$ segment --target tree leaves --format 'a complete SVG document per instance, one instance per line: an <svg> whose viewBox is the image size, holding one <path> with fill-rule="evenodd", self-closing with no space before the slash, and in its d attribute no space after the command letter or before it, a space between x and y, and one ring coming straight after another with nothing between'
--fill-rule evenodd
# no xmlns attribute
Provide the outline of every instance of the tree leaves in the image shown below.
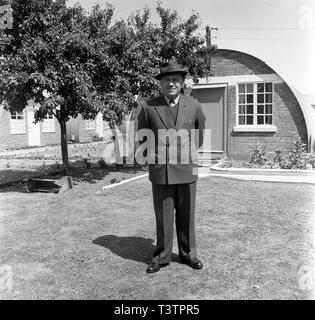
<svg viewBox="0 0 315 320"><path fill-rule="evenodd" d="M193 12L188 19L181 19L176 11L158 6L156 10L160 18L160 24L153 24L150 20L151 13L148 7L129 16L127 21L119 20L112 24L114 8L111 4L106 4L102 10L99 5L95 5L90 12L85 12L79 4L68 8L64 0L45 0L19 1L15 0L12 4L14 15L14 29L0 32L0 100L6 100L11 109L23 109L27 100L31 98L41 106L37 114L39 120L52 110L55 110L59 121L64 121L81 113L85 118L94 117L101 110L104 118L113 124L120 123L125 115L134 107L136 95L146 96L156 94L159 90L158 82L154 78L162 61L175 59L188 68L192 76L201 75L205 69L202 61L198 60L198 52L203 49L204 40L194 34L199 25L199 15ZM43 92L50 92L49 98Z"/></svg>

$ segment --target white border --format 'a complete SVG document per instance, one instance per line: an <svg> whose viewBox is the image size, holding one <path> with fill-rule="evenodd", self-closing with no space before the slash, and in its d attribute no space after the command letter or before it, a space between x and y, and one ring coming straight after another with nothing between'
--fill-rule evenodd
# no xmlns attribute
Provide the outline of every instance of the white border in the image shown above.
<svg viewBox="0 0 315 320"><path fill-rule="evenodd" d="M102 187L102 191L108 189L118 186L122 185L123 184L128 183L128 182L136 180L149 176L149 173L148 173L141 175L128 179L122 181L118 183L115 183L108 185Z"/></svg>
<svg viewBox="0 0 315 320"><path fill-rule="evenodd" d="M293 169L271 169L265 168L267 169L253 168L242 168L244 167L238 168L235 167L229 168L220 167L220 163L217 163L211 167L211 170L218 171L223 171L232 172L239 171L258 172L282 172L301 173L311 173L315 175L315 170L311 170Z"/></svg>

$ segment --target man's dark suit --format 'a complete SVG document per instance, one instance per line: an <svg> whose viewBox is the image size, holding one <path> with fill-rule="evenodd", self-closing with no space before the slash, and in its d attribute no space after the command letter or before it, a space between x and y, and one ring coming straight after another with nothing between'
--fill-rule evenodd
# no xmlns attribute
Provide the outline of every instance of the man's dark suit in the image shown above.
<svg viewBox="0 0 315 320"><path fill-rule="evenodd" d="M199 129L196 150L203 144L203 129L205 129L205 117L198 101L190 97L184 95L180 95L178 105L178 113L175 125L168 109L169 107L164 97L153 98L142 103L141 109L138 119L138 130L143 129L149 129L154 133L155 143L155 148L149 152L154 153L153 158L159 162L149 164L149 178L152 183L152 187L154 207L156 217L157 239L157 245L156 250L153 255L153 260L161 264L170 262L172 254L174 214L174 209L176 209L176 227L179 251L180 256L184 258L192 258L196 256L195 230L194 221L197 174L197 161L193 161L193 157L191 147L196 143L191 141L195 139L192 129ZM189 147L189 157L180 163L183 150L183 141L173 136L165 140L158 136L158 132L171 132L168 130L179 132L186 132L184 144ZM170 154L175 147L177 155L177 163L170 163Z"/></svg>

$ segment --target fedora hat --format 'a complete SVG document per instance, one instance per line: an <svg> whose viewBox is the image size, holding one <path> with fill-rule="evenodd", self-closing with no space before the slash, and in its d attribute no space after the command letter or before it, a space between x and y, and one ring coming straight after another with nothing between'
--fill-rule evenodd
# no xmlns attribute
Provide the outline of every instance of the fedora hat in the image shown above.
<svg viewBox="0 0 315 320"><path fill-rule="evenodd" d="M160 69L160 73L154 77L156 78L154 79L160 80L163 76L168 74L179 73L183 75L184 76L186 76L187 72L187 71L180 66L176 61L171 61L169 62L165 62L161 64Z"/></svg>

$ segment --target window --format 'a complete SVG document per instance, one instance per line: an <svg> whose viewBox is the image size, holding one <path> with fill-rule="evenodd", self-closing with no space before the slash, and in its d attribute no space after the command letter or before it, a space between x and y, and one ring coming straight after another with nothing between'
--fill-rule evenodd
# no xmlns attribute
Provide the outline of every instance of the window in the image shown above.
<svg viewBox="0 0 315 320"><path fill-rule="evenodd" d="M11 134L16 134L25 133L25 121L24 112L14 112L16 113L11 113L10 126Z"/></svg>
<svg viewBox="0 0 315 320"><path fill-rule="evenodd" d="M254 85L252 84L239 84L238 105L238 124L241 125L253 125L254 123Z"/></svg>
<svg viewBox="0 0 315 320"><path fill-rule="evenodd" d="M92 119L87 119L89 120L85 120L85 126L86 130L96 129L95 128L95 121Z"/></svg>
<svg viewBox="0 0 315 320"><path fill-rule="evenodd" d="M273 125L273 84L270 82L266 83L256 83L238 84L238 90L237 113L237 126L269 126Z"/></svg>
<svg viewBox="0 0 315 320"><path fill-rule="evenodd" d="M272 120L273 106L273 96L272 83L258 83L257 86L257 125L272 125L273 119Z"/></svg>
<svg viewBox="0 0 315 320"><path fill-rule="evenodd" d="M55 132L55 124L54 117L52 113L48 113L43 120L42 127L42 131L45 132Z"/></svg>

